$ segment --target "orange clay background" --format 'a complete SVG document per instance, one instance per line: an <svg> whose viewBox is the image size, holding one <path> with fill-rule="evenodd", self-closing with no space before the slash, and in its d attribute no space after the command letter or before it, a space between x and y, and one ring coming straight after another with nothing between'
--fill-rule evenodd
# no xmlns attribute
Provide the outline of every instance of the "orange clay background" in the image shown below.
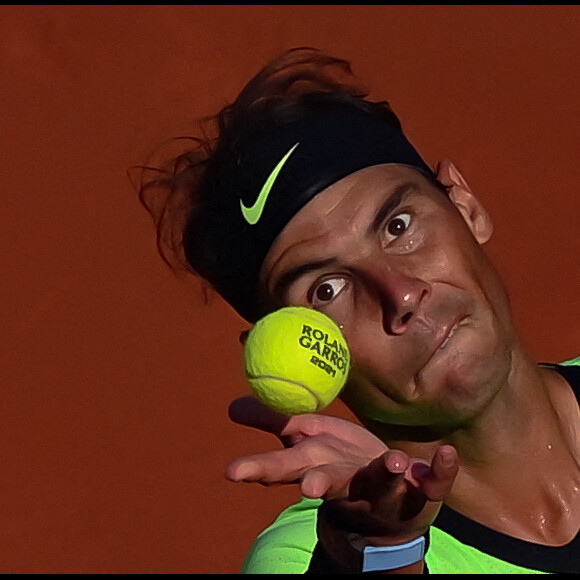
<svg viewBox="0 0 580 580"><path fill-rule="evenodd" d="M222 472L234 457L278 445L272 438L231 424L227 417L228 402L249 391L242 373L239 333L247 325L217 299L206 305L196 284L176 277L156 254L152 225L127 176L127 168L144 160L163 139L187 132L188 121L217 112L268 59L293 46L313 45L348 59L377 98L387 98L402 117L409 136L432 165L445 156L454 160L495 219L496 232L489 246L512 296L517 324L538 360L560 360L580 355L579 261L580 103L580 9L576 6L340 6L334 5L110 6L0 6L0 193L1 197L0 356L0 573L143 574L236 573L256 534L289 502L298 498L296 490L227 483ZM331 411L345 413L339 403Z"/></svg>

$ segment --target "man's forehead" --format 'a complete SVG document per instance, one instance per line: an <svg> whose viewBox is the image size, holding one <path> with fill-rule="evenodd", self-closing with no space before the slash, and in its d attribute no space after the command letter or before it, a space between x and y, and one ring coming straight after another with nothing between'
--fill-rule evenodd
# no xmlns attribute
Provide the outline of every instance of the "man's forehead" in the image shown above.
<svg viewBox="0 0 580 580"><path fill-rule="evenodd" d="M308 235L308 228L318 224L327 225L334 216L343 221L365 211L373 211L369 204L371 199L376 199L377 204L387 200L392 196L397 197L404 191L420 190L421 186L427 184L426 178L415 169L399 165L390 164L369 167L352 174L336 182L321 192L298 212L289 222L273 244L272 249L282 240L288 240L296 230L296 236ZM300 234L299 228L305 230L304 234Z"/></svg>
<svg viewBox="0 0 580 580"><path fill-rule="evenodd" d="M301 263L317 264L328 261L322 256L329 256L332 250L332 242L344 235L365 235L371 230L409 195L420 191L422 185L428 182L418 171L408 167L396 165L382 165L363 169L335 183L319 194L298 212L287 225L275 241L264 263L263 278L269 286L278 282L269 278L283 276L287 267L301 268Z"/></svg>

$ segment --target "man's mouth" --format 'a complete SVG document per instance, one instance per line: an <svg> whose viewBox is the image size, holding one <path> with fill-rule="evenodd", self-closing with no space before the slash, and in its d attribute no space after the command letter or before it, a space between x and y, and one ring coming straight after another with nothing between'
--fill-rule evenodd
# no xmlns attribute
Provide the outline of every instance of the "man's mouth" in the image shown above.
<svg viewBox="0 0 580 580"><path fill-rule="evenodd" d="M444 349L454 335L460 325L466 317L459 317L455 322L450 324L447 329L443 334L441 342L436 350L440 350Z"/></svg>

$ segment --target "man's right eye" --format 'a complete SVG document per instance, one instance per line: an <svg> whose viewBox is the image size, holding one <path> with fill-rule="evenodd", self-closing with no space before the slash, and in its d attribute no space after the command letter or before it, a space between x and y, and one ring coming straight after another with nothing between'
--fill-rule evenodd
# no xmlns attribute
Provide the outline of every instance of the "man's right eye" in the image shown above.
<svg viewBox="0 0 580 580"><path fill-rule="evenodd" d="M316 285L313 289L311 295L311 301L314 306L327 304L331 301L334 300L343 289L346 284L346 280L343 278L330 278L332 279L327 279Z"/></svg>

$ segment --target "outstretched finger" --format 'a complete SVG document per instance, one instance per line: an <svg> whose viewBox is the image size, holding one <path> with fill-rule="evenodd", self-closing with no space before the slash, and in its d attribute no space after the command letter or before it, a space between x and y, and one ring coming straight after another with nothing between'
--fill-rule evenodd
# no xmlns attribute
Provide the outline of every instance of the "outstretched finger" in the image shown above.
<svg viewBox="0 0 580 580"><path fill-rule="evenodd" d="M277 436L285 446L292 446L303 439L322 434L329 434L341 439L357 443L369 456L376 456L384 452L385 446L382 441L355 423L337 417L316 413L312 413L290 416L277 412L269 407L255 396L246 396L237 399L232 402L229 409L229 417L236 423L257 429Z"/></svg>
<svg viewBox="0 0 580 580"><path fill-rule="evenodd" d="M323 498L327 500L344 499L348 496L349 485L353 472L352 466L346 465L341 465L323 464L307 470L303 476L300 485L301 492L305 497L314 498Z"/></svg>
<svg viewBox="0 0 580 580"><path fill-rule="evenodd" d="M394 490L400 483L404 479L405 473L410 463L410 460L407 454L399 450L389 450L376 458L363 468L359 469L352 479L350 484L349 497L350 501L366 500L372 504L385 496L390 490Z"/></svg>
<svg viewBox="0 0 580 580"><path fill-rule="evenodd" d="M419 483L420 487L426 498L432 501L440 501L444 500L451 490L457 474L459 466L457 453L454 447L450 445L443 445L436 450L430 466L416 463L413 467L413 476Z"/></svg>
<svg viewBox="0 0 580 580"><path fill-rule="evenodd" d="M233 461L226 469L226 478L235 482L251 482L266 485L297 483L305 472L312 466L308 459L302 452L295 448L289 449L281 449L259 454L242 457Z"/></svg>
<svg viewBox="0 0 580 580"><path fill-rule="evenodd" d="M228 410L229 416L232 421L239 424L257 429L281 437L292 417L285 415L274 410L269 407L254 396L249 395L237 399L232 402Z"/></svg>
<svg viewBox="0 0 580 580"><path fill-rule="evenodd" d="M235 423L260 430L275 435L282 442L285 447L291 447L303 439L326 430L320 426L326 420L322 415L314 414L305 414L290 416L274 410L254 396L250 395L236 399L232 402L228 410L230 419ZM329 418L329 419L339 421L339 419Z"/></svg>

